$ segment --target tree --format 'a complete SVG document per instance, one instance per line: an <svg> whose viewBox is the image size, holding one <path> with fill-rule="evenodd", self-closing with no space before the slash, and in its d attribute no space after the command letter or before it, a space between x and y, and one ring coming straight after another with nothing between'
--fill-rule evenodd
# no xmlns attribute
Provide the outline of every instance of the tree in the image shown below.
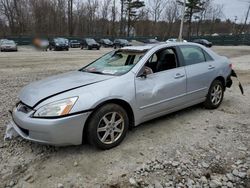
<svg viewBox="0 0 250 188"><path fill-rule="evenodd" d="M187 18L188 22L188 30L187 37L190 38L192 29L192 21L194 14L201 12L204 8L203 6L205 2L205 0L188 0L186 3L186 12L185 17Z"/></svg>
<svg viewBox="0 0 250 188"><path fill-rule="evenodd" d="M174 0L170 0L172 1L169 1L165 9L164 18L167 22L167 30L166 34L167 36L171 36L172 31L174 24L174 22L176 22L179 16L180 12L177 2Z"/></svg>
<svg viewBox="0 0 250 188"><path fill-rule="evenodd" d="M68 0L68 32L70 36L72 36L74 31L73 30L73 0Z"/></svg>
<svg viewBox="0 0 250 188"><path fill-rule="evenodd" d="M166 1L160 0L148 0L149 8L149 10L153 18L154 23L156 24L159 20L162 15L162 13L164 9L166 6Z"/></svg>
<svg viewBox="0 0 250 188"><path fill-rule="evenodd" d="M145 6L145 5L144 1L138 0L123 0L125 1L127 16L127 36L130 36L130 31L132 22L136 21L138 14L137 15L137 10Z"/></svg>
<svg viewBox="0 0 250 188"><path fill-rule="evenodd" d="M121 0L121 8L120 15L121 13L120 24L120 35L123 35L124 33L124 6L125 0Z"/></svg>

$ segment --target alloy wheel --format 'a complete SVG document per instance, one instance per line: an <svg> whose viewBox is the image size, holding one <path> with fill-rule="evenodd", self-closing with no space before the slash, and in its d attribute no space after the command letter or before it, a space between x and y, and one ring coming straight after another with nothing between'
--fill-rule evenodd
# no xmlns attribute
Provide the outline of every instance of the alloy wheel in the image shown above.
<svg viewBox="0 0 250 188"><path fill-rule="evenodd" d="M97 130L98 139L103 143L106 144L111 144L115 142L120 138L123 133L124 129L124 124L125 122L122 116L122 115L117 112L112 112L105 114L101 119L98 125Z"/></svg>
<svg viewBox="0 0 250 188"><path fill-rule="evenodd" d="M213 105L218 105L221 101L223 93L223 90L220 84L216 84L213 88L211 92L211 101Z"/></svg>

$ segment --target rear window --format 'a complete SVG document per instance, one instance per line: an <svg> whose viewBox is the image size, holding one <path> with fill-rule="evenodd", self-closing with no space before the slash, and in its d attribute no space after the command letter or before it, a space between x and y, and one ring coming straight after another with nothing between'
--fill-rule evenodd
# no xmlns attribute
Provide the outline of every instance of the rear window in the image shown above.
<svg viewBox="0 0 250 188"><path fill-rule="evenodd" d="M185 63L186 66L195 64L205 62L206 60L205 56L204 55L203 51L200 47L194 46L180 46L180 49L183 55Z"/></svg>

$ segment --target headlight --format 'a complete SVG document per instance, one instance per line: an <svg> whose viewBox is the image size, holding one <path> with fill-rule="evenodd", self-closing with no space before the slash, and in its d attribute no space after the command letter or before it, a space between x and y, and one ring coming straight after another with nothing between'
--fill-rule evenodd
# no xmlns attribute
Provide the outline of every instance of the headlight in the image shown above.
<svg viewBox="0 0 250 188"><path fill-rule="evenodd" d="M69 114L72 108L76 102L78 98L79 97L71 97L73 98L69 98L58 101L51 103L48 104L41 107L35 112L34 117L56 117L65 115Z"/></svg>
<svg viewBox="0 0 250 188"><path fill-rule="evenodd" d="M59 46L59 43L56 43L56 46Z"/></svg>

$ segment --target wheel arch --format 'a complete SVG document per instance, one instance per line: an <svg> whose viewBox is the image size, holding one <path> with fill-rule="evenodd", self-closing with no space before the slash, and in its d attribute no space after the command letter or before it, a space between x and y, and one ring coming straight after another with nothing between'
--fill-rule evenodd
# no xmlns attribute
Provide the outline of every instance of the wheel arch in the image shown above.
<svg viewBox="0 0 250 188"><path fill-rule="evenodd" d="M83 128L83 133L82 142L85 142L87 137L87 131L89 122L92 117L93 113L98 109L103 106L107 104L116 104L122 107L127 113L129 120L129 127L133 127L135 123L135 119L133 110L131 106L127 101L120 99L109 99L111 100L107 100L99 104L94 108L92 112L87 119L85 123L84 130Z"/></svg>
<svg viewBox="0 0 250 188"><path fill-rule="evenodd" d="M216 77L213 81L217 80L221 81L224 87L225 90L226 86L226 81L224 77L223 76L220 76Z"/></svg>

